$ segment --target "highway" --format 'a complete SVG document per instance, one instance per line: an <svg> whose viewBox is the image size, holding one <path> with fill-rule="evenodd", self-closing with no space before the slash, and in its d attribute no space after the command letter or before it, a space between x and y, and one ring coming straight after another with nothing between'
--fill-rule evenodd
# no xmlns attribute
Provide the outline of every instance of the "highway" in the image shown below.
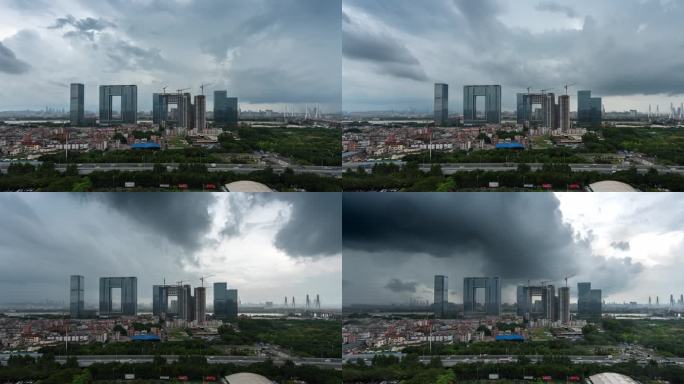
<svg viewBox="0 0 684 384"><path fill-rule="evenodd" d="M684 366L684 358L647 357L639 358L621 355L615 356L596 356L598 355L587 356L569 355L568 357L574 364L592 364L611 365L626 362L633 358L640 364L646 364L652 359L658 362L658 364L674 364ZM459 364L479 363L498 364L517 363L518 355L445 355L440 357L444 366L453 366ZM360 358L364 360L366 364L371 364L374 354L370 353L364 354L348 354L343 357L343 363L352 362L356 361ZM537 362L543 359L543 355L526 355L533 362ZM421 356L419 359L421 363L428 364L432 357L430 356Z"/></svg>
<svg viewBox="0 0 684 384"><path fill-rule="evenodd" d="M655 165L649 166L639 165L635 166L629 165L597 164L568 164L573 172L590 172L590 171L608 174L616 172L629 170L631 167L635 167L639 173L646 173L650 168L654 168L660 173L675 173L684 174L684 166L673 166ZM446 163L440 164L443 174L453 174L459 172L465 172L479 170L499 172L504 171L515 171L518 165L515 163ZM356 162L352 163L343 163L343 170L351 169L356 170L359 166L368 172L372 171L373 165L384 163L382 162ZM533 171L539 170L543 167L543 163L527 163ZM432 165L428 164L420 164L420 169L425 172L429 171ZM387 163L392 163L398 165L404 165L404 161L388 161Z"/></svg>
<svg viewBox="0 0 684 384"><path fill-rule="evenodd" d="M79 366L83 367L98 363L102 364L115 362L132 364L137 363L149 363L153 361L154 356L150 355L78 355ZM215 356L206 356L207 360L209 364L224 364L247 365L266 361L269 357L253 356L240 356L219 355ZM341 358L300 358L294 357L290 359L296 365L310 365L322 368L335 369L341 368ZM174 362L178 361L179 355L167 355L163 356L167 362ZM9 358L10 354L0 354L0 364L6 365ZM270 357L276 365L281 365L285 363L286 359ZM68 357L64 356L56 356L55 361L61 364L65 363ZM26 354L38 358L41 354Z"/></svg>
<svg viewBox="0 0 684 384"><path fill-rule="evenodd" d="M77 164L80 175L86 175L96 171L118 171L125 172L148 171L153 170L154 163L85 163L81 164ZM245 174L266 169L270 165L255 164L248 164L212 163L206 165L209 172L231 172ZM295 173L303 174L308 173L317 174L321 176L336 177L341 177L342 172L342 168L338 166L302 166L293 165L289 166ZM168 171L177 170L180 164L176 163L164 163ZM0 172L6 173L11 162L0 162ZM67 164L56 164L55 169L61 172L67 171ZM270 167L277 173L283 172L287 167L271 165ZM38 166L42 163L38 161L22 161L22 163L26 163Z"/></svg>

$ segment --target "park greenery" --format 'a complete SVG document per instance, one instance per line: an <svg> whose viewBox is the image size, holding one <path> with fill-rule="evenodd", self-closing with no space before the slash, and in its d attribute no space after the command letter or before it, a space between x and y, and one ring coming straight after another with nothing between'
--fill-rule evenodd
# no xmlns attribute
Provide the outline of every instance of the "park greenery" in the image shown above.
<svg viewBox="0 0 684 384"><path fill-rule="evenodd" d="M684 128L659 128L637 127L632 128L624 127L605 127L595 131L589 132L582 137L586 153L614 153L618 151L634 151L656 159L660 163L668 165L684 165Z"/></svg>
<svg viewBox="0 0 684 384"><path fill-rule="evenodd" d="M421 171L417 163L409 163L403 166L391 163L378 163L373 166L372 173L362 169L348 170L343 174L342 187L343 191L369 191L392 190L412 192L425 191L449 192L454 191L480 191L484 190L503 191L529 191L542 190L544 184L551 184L549 190L566 191L573 184L583 188L592 183L608 179L624 182L642 191L659 190L665 189L673 191L684 191L684 176L673 173L660 173L653 168L641 175L635 168L623 171L617 171L609 175L597 172L573 172L567 164L544 164L542 168L533 172L528 164L518 164L517 169L513 171L489 171L479 170L459 172L449 175L443 173L440 165L434 164L428 172ZM495 189L488 188L489 182L499 182L499 187ZM525 188L525 184L532 184L533 188Z"/></svg>
<svg viewBox="0 0 684 384"><path fill-rule="evenodd" d="M601 323L601 327L588 326L583 329L584 338L588 343L609 345L608 344L626 343L637 344L654 349L658 354L669 357L684 357L684 345L681 341L684 337L684 322L677 320L665 320L653 321L649 320L607 319L603 319Z"/></svg>
<svg viewBox="0 0 684 384"><path fill-rule="evenodd" d="M596 348L580 343L575 343L565 340L555 340L553 341L540 341L520 342L508 341L446 344L433 344L431 348L434 355L596 355ZM402 352L410 354L430 354L429 348L425 345L405 348Z"/></svg>
<svg viewBox="0 0 684 384"><path fill-rule="evenodd" d="M278 191L293 191L300 190L326 192L340 190L339 179L308 173L297 174L289 168L278 174L270 168L245 174L229 172L209 172L205 164L180 164L176 170L168 171L166 167L160 164L155 165L153 170L129 172L115 171L96 171L88 175L79 175L75 164L70 165L64 173L56 171L54 163L47 162L36 167L30 164L20 163L13 163L9 166L7 174L0 174L0 191L11 191L22 190L79 192L92 191L132 191L185 190L179 186L185 184L188 190L203 191L212 185L217 189L228 183L241 180L250 180L263 183ZM135 182L135 188L124 188L124 182ZM168 184L169 188L161 189L160 184Z"/></svg>
<svg viewBox="0 0 684 384"><path fill-rule="evenodd" d="M256 343L268 343L277 345L303 357L317 357L340 358L342 341L340 330L342 324L338 321L273 319L275 320L255 319L245 319L241 318L234 323L221 326L218 331L223 343L233 345L240 345Z"/></svg>
<svg viewBox="0 0 684 384"><path fill-rule="evenodd" d="M54 355L46 354L37 359L31 357L11 356L7 366L0 366L0 382L27 380L39 380L43 384L63 383L86 384L94 382L120 382L126 374L134 374L137 381L128 382L155 382L162 376L168 376L174 378L185 376L190 380L199 382L210 375L219 378L235 373L248 372L259 374L281 383L293 383L298 380L313 384L341 384L341 373L336 370L321 369L313 366L302 365L298 366L289 360L281 366L276 365L270 360L245 366L239 366L231 364L208 364L206 358L199 356L181 356L178 362L168 363L162 356L155 356L153 362L149 363L130 364L126 363L97 363L84 368L79 368L75 358L71 356L63 366L55 362Z"/></svg>
<svg viewBox="0 0 684 384"><path fill-rule="evenodd" d="M516 163L543 163L550 164L559 163L563 164L570 163L589 163L586 158L577 154L577 151L567 148L556 148L552 149L512 150L492 150L441 152L433 151L430 158L430 152L425 152L417 154L408 155L403 158L404 161L410 163Z"/></svg>
<svg viewBox="0 0 684 384"><path fill-rule="evenodd" d="M243 153L261 151L276 153L297 163L303 165L341 166L341 130L326 128L275 128L241 127L230 129L219 136L220 151L230 153Z"/></svg>
<svg viewBox="0 0 684 384"><path fill-rule="evenodd" d="M537 382L542 382L542 376L550 376L557 382L566 382L570 376L578 376L580 380L598 373L609 371L627 375L643 382L666 380L673 383L684 383L684 368L671 365L658 365L654 360L643 366L634 361L612 365L608 368L598 364L574 364L567 358L560 356L547 356L538 363L533 363L525 357L519 357L516 362L500 364L478 363L466 363L447 368L443 366L439 357L433 357L427 365L421 364L416 354L409 354L400 360L396 357L379 355L373 358L371 366L362 360L346 363L342 371L343 383L378 383L384 381L396 380L403 384L473 382L488 379L489 374L498 374L502 380L498 382L519 382L526 376L533 376Z"/></svg>
<svg viewBox="0 0 684 384"><path fill-rule="evenodd" d="M194 340L155 342L138 341L134 342L118 342L100 343L78 344L74 343L69 345L68 350L68 354L79 355L216 355L221 354L221 351L211 344L202 340ZM62 355L67 355L66 345L59 345L40 348L40 352L45 354Z"/></svg>

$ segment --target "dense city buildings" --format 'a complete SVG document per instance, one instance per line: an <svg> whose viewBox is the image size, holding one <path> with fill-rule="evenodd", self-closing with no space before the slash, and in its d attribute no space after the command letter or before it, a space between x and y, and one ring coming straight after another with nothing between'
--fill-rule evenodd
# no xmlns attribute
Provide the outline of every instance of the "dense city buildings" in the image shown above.
<svg viewBox="0 0 684 384"><path fill-rule="evenodd" d="M163 127L178 128L181 134L193 128L193 107L190 93L153 93L153 122ZM172 110L168 106L173 106Z"/></svg>
<svg viewBox="0 0 684 384"><path fill-rule="evenodd" d="M570 287L560 287L558 290L558 312L560 317L559 319L562 324L568 324L570 321Z"/></svg>
<svg viewBox="0 0 684 384"><path fill-rule="evenodd" d="M78 275L71 275L70 278L70 316L73 318L79 318L83 316L84 312L84 276Z"/></svg>
<svg viewBox="0 0 684 384"><path fill-rule="evenodd" d="M499 316L501 312L501 286L499 277L466 277L463 281L463 299L464 313L466 316L471 315L484 314L490 316ZM479 307L477 300L477 289L484 289L484 307Z"/></svg>
<svg viewBox="0 0 684 384"><path fill-rule="evenodd" d="M194 320L200 325L204 325L206 321L206 287L194 287L194 310L195 308Z"/></svg>
<svg viewBox="0 0 684 384"><path fill-rule="evenodd" d="M433 303L434 307L434 313L436 318L440 318L444 317L447 311L448 303L448 277L443 275L435 275L434 278L434 299Z"/></svg>
<svg viewBox="0 0 684 384"><path fill-rule="evenodd" d="M178 284L176 285L153 285L153 314L157 316L168 317L166 316L184 320L189 322L194 320L195 310L195 301L192 295L191 286L187 285Z"/></svg>
<svg viewBox="0 0 684 384"><path fill-rule="evenodd" d="M519 316L522 316L526 319L544 319L552 321L557 321L557 312L555 286L542 284L538 285L519 285L517 288L517 312Z"/></svg>
<svg viewBox="0 0 684 384"><path fill-rule="evenodd" d="M436 83L434 86L434 121L437 126L443 126L447 124L448 118L448 84L440 83Z"/></svg>
<svg viewBox="0 0 684 384"><path fill-rule="evenodd" d="M84 85L79 83L72 83L70 86L70 124L73 126L79 126L83 125L84 121L84 105L85 101L84 90Z"/></svg>
<svg viewBox="0 0 684 384"><path fill-rule="evenodd" d="M226 282L216 282L214 285L214 316L217 318L236 318L238 314L238 291L235 289L228 289ZM294 298L293 300L293 307L294 305Z"/></svg>
<svg viewBox="0 0 684 384"><path fill-rule="evenodd" d="M463 116L465 125L484 124L501 124L501 85L465 85L463 88ZM483 98L484 102L483 105L484 110L477 110L481 103L478 103L478 98Z"/></svg>
<svg viewBox="0 0 684 384"><path fill-rule="evenodd" d="M99 88L99 116L100 124L113 124L117 123L132 124L137 124L137 85L101 85ZM120 99L120 106L115 105L114 100L115 97ZM113 113L118 110L118 116Z"/></svg>
<svg viewBox="0 0 684 384"><path fill-rule="evenodd" d="M101 316L120 315L124 315L133 316L137 314L137 277L101 277L99 281L99 312ZM119 297L114 297L113 293L119 293ZM113 305L117 303L118 307Z"/></svg>

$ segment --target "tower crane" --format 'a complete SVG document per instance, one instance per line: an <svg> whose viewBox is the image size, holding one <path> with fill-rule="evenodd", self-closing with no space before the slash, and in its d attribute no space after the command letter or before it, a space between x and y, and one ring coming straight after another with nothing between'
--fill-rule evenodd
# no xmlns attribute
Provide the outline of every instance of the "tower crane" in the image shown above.
<svg viewBox="0 0 684 384"><path fill-rule="evenodd" d="M205 275L200 277L199 279L201 282L201 286L204 287L205 280L206 278L214 276L216 274L208 274L210 275Z"/></svg>
<svg viewBox="0 0 684 384"><path fill-rule="evenodd" d="M568 88L577 84L578 83L573 83L571 84L566 84L564 85L565 91L565 95L568 95Z"/></svg>
<svg viewBox="0 0 684 384"><path fill-rule="evenodd" d="M162 93L166 93L166 89L168 88L168 85L166 85L162 87Z"/></svg>
<svg viewBox="0 0 684 384"><path fill-rule="evenodd" d="M192 88L184 88L182 89L178 89L177 92L179 94L184 91L191 89Z"/></svg>
<svg viewBox="0 0 684 384"><path fill-rule="evenodd" d="M201 95L204 95L204 87L213 84L211 83L202 83L200 86L201 91Z"/></svg>
<svg viewBox="0 0 684 384"><path fill-rule="evenodd" d="M565 282L565 286L568 287L568 279L576 276L574 273L573 275L569 275L568 277L567 274L564 278Z"/></svg>

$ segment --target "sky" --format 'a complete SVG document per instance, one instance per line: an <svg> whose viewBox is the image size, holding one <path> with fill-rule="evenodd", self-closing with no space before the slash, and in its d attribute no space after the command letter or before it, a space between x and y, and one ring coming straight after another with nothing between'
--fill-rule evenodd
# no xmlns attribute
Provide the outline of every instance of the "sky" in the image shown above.
<svg viewBox="0 0 684 384"><path fill-rule="evenodd" d="M412 299L428 300L432 304L434 275L446 275L449 279L449 301L462 304L463 278L471 276L499 276L502 280L502 301L515 304L515 286L520 283L549 281L559 287L564 285L566 275L571 292L571 302L576 302L577 282L590 281L593 288L602 289L605 302L648 302L648 296L659 296L661 303L668 302L670 293L678 298L684 291L681 273L684 268L684 202L677 193L602 193L594 194L474 193L440 194L411 193L407 194L343 194L343 305L407 303Z"/></svg>
<svg viewBox="0 0 684 384"><path fill-rule="evenodd" d="M227 89L230 96L239 97L241 110L274 109L281 112L286 104L302 112L307 104L318 104L326 112L339 111L341 100L341 0L101 0L2 0L0 7L0 110L41 109L47 106L68 109L70 82L85 83L86 110L97 111L98 101L97 86L101 84L137 84L139 110L152 110L152 92L159 92L168 84L167 93L186 88L194 95L200 93L199 84L212 83L205 88L208 110L213 110L213 90Z"/></svg>
<svg viewBox="0 0 684 384"><path fill-rule="evenodd" d="M423 0L343 0L343 81L343 111L406 110L432 111L433 107L433 83L449 83L450 98L449 103L450 112L462 113L462 86L469 84L500 84L502 88L502 109L511 111L515 110L515 93L548 88L557 94L564 94L564 84L570 84L571 110L576 110L576 91L582 89L592 90L594 96L602 96L606 111L622 111L636 109L646 113L649 104L668 112L671 101L678 107L684 100L684 37L681 33L681 22L684 18L684 3L676 0L519 0Z"/></svg>
<svg viewBox="0 0 684 384"><path fill-rule="evenodd" d="M341 196L335 193L277 194L132 193L70 194L49 193L35 194L7 193L0 196L0 303L33 303L47 300L68 302L69 276L75 274L84 275L86 307L97 307L99 277L134 276L138 277L138 301L142 304L151 303L152 285L182 281L200 287L200 276L208 276L204 283L209 287L215 282L227 282L229 287L237 289L242 303L283 302L284 296L295 296L297 303L305 303L305 294L319 295L323 307L339 307L341 303ZM208 289L206 302L213 303L213 289Z"/></svg>

